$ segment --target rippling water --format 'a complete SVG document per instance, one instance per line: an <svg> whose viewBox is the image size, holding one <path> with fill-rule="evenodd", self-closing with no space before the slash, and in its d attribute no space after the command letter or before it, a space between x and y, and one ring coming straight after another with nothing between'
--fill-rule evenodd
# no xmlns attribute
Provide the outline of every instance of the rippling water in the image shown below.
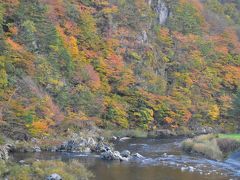
<svg viewBox="0 0 240 180"><path fill-rule="evenodd" d="M117 161L109 162L101 160L98 155L89 154L67 153L39 153L15 154L13 158L17 161L29 158L42 159L59 159L65 161L72 159L77 159L88 167L95 175L97 180L200 180L204 179L215 180L219 180L240 179L240 152L232 154L225 162L219 162L206 159L199 157L191 157L181 153L180 146L181 139L158 139L142 138L140 139L131 139L124 142L120 142L116 144L116 150L128 150L132 152L137 152L144 156L144 159L127 162L119 162Z"/></svg>

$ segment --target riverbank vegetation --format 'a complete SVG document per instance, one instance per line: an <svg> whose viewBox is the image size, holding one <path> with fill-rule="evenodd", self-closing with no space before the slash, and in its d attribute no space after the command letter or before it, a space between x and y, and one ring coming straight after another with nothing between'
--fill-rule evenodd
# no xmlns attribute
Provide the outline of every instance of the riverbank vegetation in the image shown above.
<svg viewBox="0 0 240 180"><path fill-rule="evenodd" d="M92 173L89 171L81 164L77 161L74 160L67 163L65 163L61 161L56 161L52 160L50 161L37 161L26 164L20 164L1 161L0 162L0 178L2 179L6 178L10 180L18 179L21 180L43 179L45 179L52 174L56 174L60 175L63 179L73 180L77 179L82 180L88 180L93 177L94 177Z"/></svg>
<svg viewBox="0 0 240 180"><path fill-rule="evenodd" d="M240 142L240 134L218 134L218 137L221 138L232 139L239 140Z"/></svg>
<svg viewBox="0 0 240 180"><path fill-rule="evenodd" d="M209 135L205 135L197 136L191 139L187 139L182 142L182 149L187 153L198 155L201 155L211 159L218 160L222 160L235 151L240 150L240 143L239 134L230 135L220 134L221 135L207 134Z"/></svg>

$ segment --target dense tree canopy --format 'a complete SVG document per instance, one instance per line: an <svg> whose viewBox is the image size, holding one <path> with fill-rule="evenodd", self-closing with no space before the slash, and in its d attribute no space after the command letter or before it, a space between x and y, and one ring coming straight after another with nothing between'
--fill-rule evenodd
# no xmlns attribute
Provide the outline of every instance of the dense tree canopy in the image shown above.
<svg viewBox="0 0 240 180"><path fill-rule="evenodd" d="M56 125L63 124L77 125L79 122L88 120L96 122L100 127L115 128L142 128L147 130L165 127L176 129L190 127L197 125L219 126L229 130L236 128L235 124L239 111L239 93L233 102L233 98L240 86L240 24L239 1L207 0L181 0L173 1L165 0L161 1L168 10L166 23L159 24L159 10L157 0L148 1L142 0L55 0L0 0L0 120L5 122L0 126L3 132L13 129L10 136L19 131L37 136L50 133ZM235 108L235 117L230 112L233 104Z"/></svg>

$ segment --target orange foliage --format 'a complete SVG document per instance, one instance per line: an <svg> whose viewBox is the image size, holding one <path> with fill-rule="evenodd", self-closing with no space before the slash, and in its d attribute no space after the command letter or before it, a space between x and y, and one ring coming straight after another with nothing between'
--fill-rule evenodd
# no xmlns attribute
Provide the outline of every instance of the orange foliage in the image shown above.
<svg viewBox="0 0 240 180"><path fill-rule="evenodd" d="M160 28L159 32L159 36L158 34L160 40L164 43L168 45L169 46L170 46L174 43L173 42L171 38L170 33L168 28L163 28L165 27L161 28Z"/></svg>
<svg viewBox="0 0 240 180"><path fill-rule="evenodd" d="M198 36L193 34L183 35L182 33L175 31L174 30L173 34L176 39L177 40L182 43L184 44L193 43L197 40L198 40L199 37Z"/></svg>
<svg viewBox="0 0 240 180"><path fill-rule="evenodd" d="M109 54L107 58L107 62L109 63L108 65L113 68L120 69L122 69L124 65L122 57L118 55L114 54Z"/></svg>
<svg viewBox="0 0 240 180"><path fill-rule="evenodd" d="M226 72L224 79L226 81L230 84L235 86L240 85L240 67L232 66L225 66L225 74Z"/></svg>
<svg viewBox="0 0 240 180"><path fill-rule="evenodd" d="M214 42L215 46L214 45L215 51L216 51L224 55L226 55L228 54L230 49L236 53L240 53L240 44L239 42L237 33L235 29L231 28L226 28L224 32L223 33L219 35L214 35L206 37L211 41Z"/></svg>
<svg viewBox="0 0 240 180"><path fill-rule="evenodd" d="M15 42L10 38L7 38L6 41L11 47L13 50L22 51L24 48L19 44Z"/></svg>
<svg viewBox="0 0 240 180"><path fill-rule="evenodd" d="M37 130L42 132L46 132L48 128L48 124L43 120L41 121L37 121L32 123L32 127Z"/></svg>
<svg viewBox="0 0 240 180"><path fill-rule="evenodd" d="M187 122L191 119L192 115L192 113L188 111L187 111L185 112L184 113L183 119L186 123Z"/></svg>
<svg viewBox="0 0 240 180"><path fill-rule="evenodd" d="M240 53L240 44L238 35L235 29L231 28L226 28L224 32L224 35L228 44L229 45L234 46L230 48L234 50L232 51L235 51L235 53Z"/></svg>
<svg viewBox="0 0 240 180"><path fill-rule="evenodd" d="M47 117L48 117L58 122L64 120L64 114L60 111L59 107L55 104L50 96L46 95L44 98L44 105L43 112L46 118Z"/></svg>
<svg viewBox="0 0 240 180"><path fill-rule="evenodd" d="M174 122L174 118L173 120L171 117L168 117L164 118L164 123L171 124Z"/></svg>
<svg viewBox="0 0 240 180"><path fill-rule="evenodd" d="M49 131L49 126L52 125L53 125L53 124L51 120L41 120L33 122L30 126L30 131L33 135L37 136L42 135L46 135Z"/></svg>
<svg viewBox="0 0 240 180"><path fill-rule="evenodd" d="M124 64L122 57L116 54L112 53L110 53L107 57L106 61L107 63L107 67L108 71L107 69L108 76L110 76L118 79L122 77L119 77L119 73L123 70Z"/></svg>
<svg viewBox="0 0 240 180"><path fill-rule="evenodd" d="M9 30L13 35L17 35L18 33L18 29L15 25L14 27L10 27Z"/></svg>

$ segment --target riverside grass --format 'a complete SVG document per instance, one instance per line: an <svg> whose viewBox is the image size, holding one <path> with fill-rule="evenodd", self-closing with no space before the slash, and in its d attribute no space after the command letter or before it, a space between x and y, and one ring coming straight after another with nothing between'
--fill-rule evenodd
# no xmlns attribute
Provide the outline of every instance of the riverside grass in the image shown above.
<svg viewBox="0 0 240 180"><path fill-rule="evenodd" d="M218 134L218 138L222 138L229 139L239 140L240 142L240 134Z"/></svg>
<svg viewBox="0 0 240 180"><path fill-rule="evenodd" d="M238 134L209 134L205 135L202 135L187 139L182 142L182 148L186 153L202 155L210 159L219 160L223 160L231 153L240 149L240 135Z"/></svg>
<svg viewBox="0 0 240 180"><path fill-rule="evenodd" d="M216 135L211 134L207 135L202 135L195 137L191 139L187 139L183 141L181 145L184 152L192 154L197 154L202 155L210 159L218 160L222 160L223 159L223 155L219 148L217 144L216 137Z"/></svg>

